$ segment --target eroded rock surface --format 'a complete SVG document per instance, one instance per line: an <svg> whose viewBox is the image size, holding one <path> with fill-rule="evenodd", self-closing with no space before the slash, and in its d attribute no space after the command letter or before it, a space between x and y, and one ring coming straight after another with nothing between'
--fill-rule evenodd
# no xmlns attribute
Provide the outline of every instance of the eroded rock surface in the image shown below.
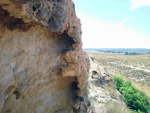
<svg viewBox="0 0 150 113"><path fill-rule="evenodd" d="M76 16L73 2L70 0L0 0L0 112L5 113L70 113L87 112L88 102L87 103L86 84L88 74L87 74L89 67L88 59L83 57L82 49L80 21Z"/></svg>
<svg viewBox="0 0 150 113"><path fill-rule="evenodd" d="M98 63L95 59L94 57L90 56L90 69L88 81L88 88L87 86L88 92L88 97L90 101L91 107L90 105L90 109L94 112L92 113L129 113L128 109L127 109L125 104L122 98L120 93L116 90L115 86L114 81L111 75L106 72L105 71Z"/></svg>

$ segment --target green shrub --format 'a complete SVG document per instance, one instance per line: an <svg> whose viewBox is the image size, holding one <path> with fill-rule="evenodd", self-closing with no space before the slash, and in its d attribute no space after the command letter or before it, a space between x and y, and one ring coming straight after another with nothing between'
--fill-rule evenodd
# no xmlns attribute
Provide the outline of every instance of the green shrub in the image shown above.
<svg viewBox="0 0 150 113"><path fill-rule="evenodd" d="M120 76L113 75L115 76L113 76L114 78L117 91L118 89L119 91L122 86L123 86L124 82L123 78Z"/></svg>
<svg viewBox="0 0 150 113"><path fill-rule="evenodd" d="M119 90L121 93L124 100L128 107L129 107L134 110L138 113L150 113L150 107L149 98L144 92L140 91L133 86L131 82L131 81L128 80L126 81L122 79L124 78L116 76L114 74L113 78L114 76L115 83L117 90Z"/></svg>

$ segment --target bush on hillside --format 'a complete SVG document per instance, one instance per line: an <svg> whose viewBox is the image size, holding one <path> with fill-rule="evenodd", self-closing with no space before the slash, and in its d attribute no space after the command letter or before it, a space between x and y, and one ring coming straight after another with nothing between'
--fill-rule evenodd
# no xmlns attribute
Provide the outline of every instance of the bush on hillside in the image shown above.
<svg viewBox="0 0 150 113"><path fill-rule="evenodd" d="M150 113L150 107L149 98L144 92L140 91L133 86L131 82L132 81L127 80L127 81L123 80L123 78L118 76L113 75L115 76L113 76L115 81L116 89L120 91L124 100L128 107L129 107L134 110L136 110L137 113Z"/></svg>
<svg viewBox="0 0 150 113"><path fill-rule="evenodd" d="M122 86L123 86L124 82L123 78L122 77L114 76L114 79L117 91L118 89L119 91Z"/></svg>

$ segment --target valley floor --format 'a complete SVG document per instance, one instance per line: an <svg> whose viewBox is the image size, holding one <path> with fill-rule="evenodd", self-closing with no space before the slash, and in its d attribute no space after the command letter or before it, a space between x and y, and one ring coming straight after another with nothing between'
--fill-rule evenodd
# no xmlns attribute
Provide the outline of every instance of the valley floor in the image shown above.
<svg viewBox="0 0 150 113"><path fill-rule="evenodd" d="M114 75L114 74L119 76L122 75L124 79L129 80L131 80L133 85L140 90L145 92L149 97L150 95L150 55L134 55L136 56L130 55L125 55L113 53L107 53L97 52L91 51L93 52L87 52L88 54L92 56L97 60L100 65L101 66L109 73ZM103 70L102 68L101 70Z"/></svg>

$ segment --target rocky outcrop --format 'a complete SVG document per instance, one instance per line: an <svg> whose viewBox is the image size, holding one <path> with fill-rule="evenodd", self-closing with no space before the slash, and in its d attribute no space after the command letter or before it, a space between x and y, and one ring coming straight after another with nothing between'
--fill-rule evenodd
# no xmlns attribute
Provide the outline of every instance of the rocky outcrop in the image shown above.
<svg viewBox="0 0 150 113"><path fill-rule="evenodd" d="M87 110L88 104L87 99L86 86L88 67L89 69L88 59L83 57L82 49L80 21L76 16L73 2L70 0L0 0L0 112L5 113L71 113L88 112Z"/></svg>
<svg viewBox="0 0 150 113"><path fill-rule="evenodd" d="M129 113L129 112L122 98L120 93L116 90L114 83L114 81L111 75L106 72L105 71L98 63L95 59L94 57L90 56L90 69L88 81L88 88L87 86L88 92L88 97L90 101L91 107L90 105L90 109L94 112L92 113Z"/></svg>

